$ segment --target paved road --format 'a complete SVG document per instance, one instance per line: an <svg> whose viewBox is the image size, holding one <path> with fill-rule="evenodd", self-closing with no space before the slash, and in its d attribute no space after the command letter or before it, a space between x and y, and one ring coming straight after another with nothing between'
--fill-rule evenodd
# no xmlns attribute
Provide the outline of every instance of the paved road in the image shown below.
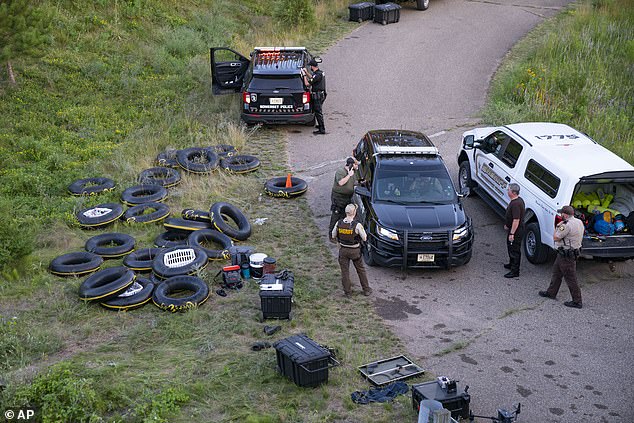
<svg viewBox="0 0 634 423"><path fill-rule="evenodd" d="M472 261L467 266L447 271L412 271L402 275L401 270L372 268L369 272L376 294L373 305L406 344L406 354L433 373L451 377L471 386L472 408L477 414L495 415L495 409L522 402L521 422L634 422L631 400L634 396L632 367L634 322L631 315L634 298L634 272L632 264L618 265L613 273L605 265L582 261L580 268L585 309L571 310L561 304L570 297L564 285L557 302L536 296L549 280L550 264L535 266L522 262L522 278L510 281L503 278L506 257L502 222L478 197L466 199L465 205L475 223L477 237ZM314 137L308 128L289 128L290 161L295 173L309 180L311 188L308 197L316 219L325 234L329 218L329 194L335 169L368 129L397 128L420 130L432 136L455 176L458 168L454 162L462 131L478 125L477 113L484 103L490 79L508 50L528 31L567 4L569 0L468 1L461 0L433 0L427 12L414 11L412 3L405 4L398 24L383 26L371 23L364 24L322 55L330 94L325 104L327 136Z"/></svg>

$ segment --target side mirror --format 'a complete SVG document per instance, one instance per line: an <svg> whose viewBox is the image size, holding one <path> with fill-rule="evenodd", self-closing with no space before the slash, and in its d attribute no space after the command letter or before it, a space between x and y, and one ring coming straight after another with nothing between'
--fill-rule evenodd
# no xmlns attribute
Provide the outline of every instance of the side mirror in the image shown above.
<svg viewBox="0 0 634 423"><path fill-rule="evenodd" d="M470 188L468 187L463 187L461 191L461 192L458 193L458 197L461 198L462 198L466 197L470 195Z"/></svg>
<svg viewBox="0 0 634 423"><path fill-rule="evenodd" d="M361 186L355 186L354 191L354 192L360 196L366 197L370 197L371 195L371 193L369 189L365 187Z"/></svg>
<svg viewBox="0 0 634 423"><path fill-rule="evenodd" d="M465 149L469 149L474 148L474 143L475 143L473 135L467 135L463 140L463 145Z"/></svg>

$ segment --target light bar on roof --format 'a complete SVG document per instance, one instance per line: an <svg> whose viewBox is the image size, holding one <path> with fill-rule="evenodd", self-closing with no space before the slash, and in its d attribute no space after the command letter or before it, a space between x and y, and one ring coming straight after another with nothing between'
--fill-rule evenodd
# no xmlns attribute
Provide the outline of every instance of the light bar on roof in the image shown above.
<svg viewBox="0 0 634 423"><path fill-rule="evenodd" d="M405 146L389 146L375 145L375 155L388 154L411 154L434 155L438 155L439 153L438 149L434 146L417 147Z"/></svg>
<svg viewBox="0 0 634 423"><path fill-rule="evenodd" d="M305 51L305 47L255 47L254 50L265 52L274 51Z"/></svg>

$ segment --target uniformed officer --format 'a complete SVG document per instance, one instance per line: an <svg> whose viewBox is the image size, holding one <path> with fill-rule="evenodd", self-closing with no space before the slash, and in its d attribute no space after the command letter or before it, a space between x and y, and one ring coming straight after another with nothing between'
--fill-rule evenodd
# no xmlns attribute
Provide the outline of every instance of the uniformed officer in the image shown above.
<svg viewBox="0 0 634 423"><path fill-rule="evenodd" d="M507 232L507 249L509 257L509 263L503 266L510 271L503 276L506 278L514 278L519 276L519 271L521 259L521 245L524 232L524 224L525 204L523 199L519 196L520 190L519 184L515 183L508 184L507 194L511 200L507 207L505 215L505 223L504 228Z"/></svg>
<svg viewBox="0 0 634 423"><path fill-rule="evenodd" d="M337 222L345 216L345 207L352 202L352 197L354 193L354 185L359 181L358 172L358 163L356 159L352 157L347 157L345 166L336 170L331 191L331 217L329 225L329 234Z"/></svg>
<svg viewBox="0 0 634 423"><path fill-rule="evenodd" d="M312 75L307 74L306 72L302 72L304 79L304 83L308 86L310 86L311 92L311 100L313 109L317 123L317 130L312 133L315 134L326 134L325 129L322 108L322 104L326 97L326 88L325 75L319 68L318 63L315 59L311 59L309 65L312 72Z"/></svg>
<svg viewBox="0 0 634 423"><path fill-rule="evenodd" d="M554 265L550 285L546 291L539 291L540 296L548 298L555 299L559 290L563 276L571 293L572 301L564 302L564 305L573 308L582 308L582 299L576 276L576 261L579 255L584 231L584 226L582 221L574 217L574 208L567 205L558 210L562 217L562 221L556 228L554 235L555 246L558 252Z"/></svg>
<svg viewBox="0 0 634 423"><path fill-rule="evenodd" d="M340 247L338 259L342 274L342 283L345 296L350 297L352 293L351 282L349 275L349 262L352 261L356 270L365 296L369 296L372 292L370 288L362 259L361 246L361 242L367 241L367 235L362 225L355 219L357 206L353 204L348 204L345 208L346 217L338 221L331 233L332 238L336 238L339 243Z"/></svg>

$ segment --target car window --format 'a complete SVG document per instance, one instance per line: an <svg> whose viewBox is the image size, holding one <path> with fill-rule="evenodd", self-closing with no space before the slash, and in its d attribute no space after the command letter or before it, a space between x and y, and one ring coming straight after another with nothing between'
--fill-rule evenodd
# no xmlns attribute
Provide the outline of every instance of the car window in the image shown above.
<svg viewBox="0 0 634 423"><path fill-rule="evenodd" d="M254 76L249 85L249 91L276 90L285 90L300 91L304 90L304 85L299 75L288 76L288 75L283 76L275 75L254 75Z"/></svg>
<svg viewBox="0 0 634 423"><path fill-rule="evenodd" d="M560 184L561 180L534 160L532 159L528 162L524 177L531 182L541 190L552 198L556 197Z"/></svg>
<svg viewBox="0 0 634 423"><path fill-rule="evenodd" d="M404 203L419 203L434 202L447 203L454 202L456 198L455 190L452 182L446 169L437 167L429 170L408 170L383 168L375 177L374 188L374 194L375 200L382 201L394 201Z"/></svg>
<svg viewBox="0 0 634 423"><path fill-rule="evenodd" d="M509 138L508 135L501 131L497 131L485 138L481 145L481 149L485 151L486 153L498 155L502 150L504 146L507 142Z"/></svg>
<svg viewBox="0 0 634 423"><path fill-rule="evenodd" d="M522 150L523 146L513 139L509 139L509 141L500 158L501 160L511 168L514 168L518 160Z"/></svg>

